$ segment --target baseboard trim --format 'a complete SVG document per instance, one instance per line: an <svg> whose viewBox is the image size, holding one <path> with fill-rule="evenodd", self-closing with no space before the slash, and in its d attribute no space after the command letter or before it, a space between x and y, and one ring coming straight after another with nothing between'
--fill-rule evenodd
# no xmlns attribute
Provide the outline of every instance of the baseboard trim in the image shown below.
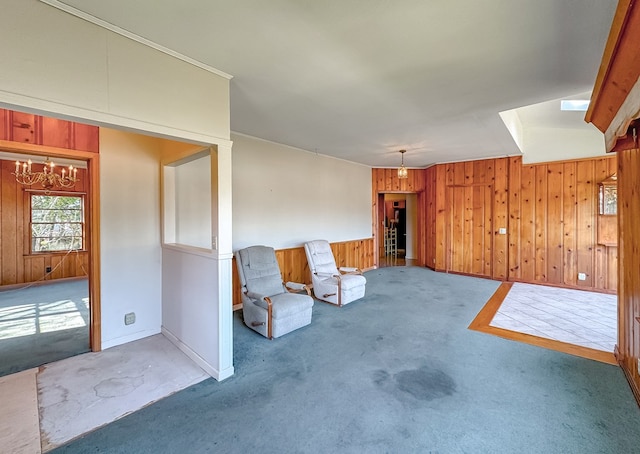
<svg viewBox="0 0 640 454"><path fill-rule="evenodd" d="M157 329L141 331L125 336L109 340L102 340L102 350L114 347L155 335L160 333Z"/></svg>
<svg viewBox="0 0 640 454"><path fill-rule="evenodd" d="M164 336L208 374L218 381L221 381L233 375L235 368L231 367L222 371L219 370L210 364L172 333L164 327L162 327L161 332Z"/></svg>
<svg viewBox="0 0 640 454"><path fill-rule="evenodd" d="M637 385L633 378L632 372L628 369L626 361L622 360L618 361L621 368L630 387L636 401L636 402L640 408L640 389Z"/></svg>

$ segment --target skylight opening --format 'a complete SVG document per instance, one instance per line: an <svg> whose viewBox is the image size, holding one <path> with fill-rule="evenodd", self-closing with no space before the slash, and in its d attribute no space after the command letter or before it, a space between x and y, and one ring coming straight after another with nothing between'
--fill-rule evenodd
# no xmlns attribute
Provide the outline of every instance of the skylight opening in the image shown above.
<svg viewBox="0 0 640 454"><path fill-rule="evenodd" d="M561 111L587 111L590 101L588 100L561 100L561 106L560 104Z"/></svg>

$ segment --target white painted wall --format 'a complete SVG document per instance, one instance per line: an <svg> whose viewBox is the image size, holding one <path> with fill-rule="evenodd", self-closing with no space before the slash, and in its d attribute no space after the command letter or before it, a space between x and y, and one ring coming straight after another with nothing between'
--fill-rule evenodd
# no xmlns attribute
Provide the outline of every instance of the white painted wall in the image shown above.
<svg viewBox="0 0 640 454"><path fill-rule="evenodd" d="M592 130L585 129L575 130L563 128L527 128L524 132L524 146L523 163L525 164L565 160L572 160L606 155L603 135L592 125Z"/></svg>
<svg viewBox="0 0 640 454"><path fill-rule="evenodd" d="M159 168L159 139L105 128L101 128L100 132L101 244L101 285L102 347L106 348L159 333L161 326L161 258L160 233ZM136 323L131 325L124 325L124 315L130 312L136 312Z"/></svg>
<svg viewBox="0 0 640 454"><path fill-rule="evenodd" d="M192 161L175 166L175 203L176 243L203 248L211 248L212 228L211 161L210 155L206 155Z"/></svg>
<svg viewBox="0 0 640 454"><path fill-rule="evenodd" d="M0 59L2 66L0 73L0 104L10 108L19 107L37 112L54 112L67 118L89 120L96 124L120 126L170 137L189 138L206 143L216 143L218 138L228 139L230 126L229 87L228 79L189 64L35 0L3 0L0 27L4 39L0 40Z"/></svg>
<svg viewBox="0 0 640 454"><path fill-rule="evenodd" d="M210 149L211 153L205 160L199 159L189 162L183 174L174 180L183 179L188 186L187 193L178 195L176 206L186 203L190 206L174 210L189 223L201 224L201 232L193 231L197 243L203 234L208 236L205 244L193 244L187 247L183 244L164 244L162 252L162 332L186 354L217 380L223 380L233 374L232 276L231 221L231 146L218 146ZM165 191L167 187L167 165L187 162L195 156L202 156L201 148L165 141L163 145L163 162L165 166ZM217 248L212 248L211 233L217 237ZM200 214L190 203L189 198L200 206ZM196 180L193 185L189 184L192 179Z"/></svg>
<svg viewBox="0 0 640 454"><path fill-rule="evenodd" d="M340 160L266 141L233 133L233 249L237 250L251 245L264 244L278 249L301 246L306 240L325 239L331 242L370 238L372 233L371 192L372 188L371 171L369 167Z"/></svg>
<svg viewBox="0 0 640 454"><path fill-rule="evenodd" d="M229 375L221 376L222 370L218 346L219 313L217 309L218 301L212 297L217 292L218 284L215 279L218 275L218 262L213 256L197 251L190 251L164 246L162 254L163 259L162 302L163 332L189 356L211 375L220 380L225 378ZM228 303L230 309L232 304Z"/></svg>

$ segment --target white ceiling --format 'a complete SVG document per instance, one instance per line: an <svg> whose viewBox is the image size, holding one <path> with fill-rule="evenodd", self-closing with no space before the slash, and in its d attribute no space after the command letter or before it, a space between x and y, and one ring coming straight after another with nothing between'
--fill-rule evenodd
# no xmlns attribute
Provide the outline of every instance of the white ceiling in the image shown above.
<svg viewBox="0 0 640 454"><path fill-rule="evenodd" d="M106 0L63 0L65 4L231 75L231 127L233 131L372 166L393 167L400 161L399 149L406 148L405 165L422 168L433 163L517 154L521 153L499 116L499 112L588 92L593 86L616 5L616 0L344 0L340 1L282 0ZM583 128L583 113L559 117L555 102L521 115L524 129L536 122L557 122L566 128Z"/></svg>

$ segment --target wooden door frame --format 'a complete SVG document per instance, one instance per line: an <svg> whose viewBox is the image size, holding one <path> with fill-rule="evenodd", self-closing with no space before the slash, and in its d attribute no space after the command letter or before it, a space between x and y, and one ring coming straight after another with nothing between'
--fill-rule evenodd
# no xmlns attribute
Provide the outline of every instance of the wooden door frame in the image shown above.
<svg viewBox="0 0 640 454"><path fill-rule="evenodd" d="M417 245L418 255L415 261L421 266L423 266L424 253L422 249L424 242L425 233L423 227L420 222L419 212L422 208L421 203L421 194L425 191L378 191L375 198L374 215L373 225L374 247L375 256L374 265L377 269L379 267L380 247L380 238L382 238L380 231L384 217L384 208L385 210L384 198L385 194L400 194L409 195L416 194L417 229L415 241Z"/></svg>
<svg viewBox="0 0 640 454"><path fill-rule="evenodd" d="M88 184L86 201L87 205L87 225L88 231L86 238L88 243L89 263L89 309L90 319L89 334L90 350L96 352L101 350L101 315L100 292L100 216L99 167L99 153L94 152L66 149L4 140L0 140L0 149L7 152L45 156L56 158L65 158L85 161L87 165L87 172Z"/></svg>

